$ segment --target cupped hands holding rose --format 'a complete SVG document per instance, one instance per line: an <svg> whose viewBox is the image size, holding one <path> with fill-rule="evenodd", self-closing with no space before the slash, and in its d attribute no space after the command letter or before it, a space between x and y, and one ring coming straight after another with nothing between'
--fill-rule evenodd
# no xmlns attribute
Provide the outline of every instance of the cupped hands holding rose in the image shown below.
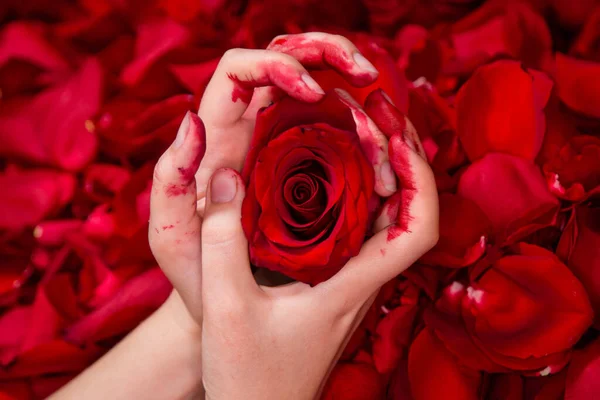
<svg viewBox="0 0 600 400"><path fill-rule="evenodd" d="M169 388L154 389L148 377L139 381L146 398L182 397L206 389L206 397L219 399L314 398L322 389L329 373L382 285L408 268L438 241L438 201L434 177L413 126L380 89L369 94L363 108L347 92L338 89L325 93L306 69L334 69L353 86L371 85L379 74L348 39L320 32L276 37L266 50L233 49L224 54L203 96L197 116L188 112L171 147L163 155L156 166L152 191L149 239L155 258L175 288L173 294L153 319L176 325L177 334L164 333L156 345L168 347L168 337L176 336L180 347L193 349L183 365L194 373L180 375ZM253 267L274 270L298 281L271 288L258 283L253 274ZM56 395L73 394L89 379L110 375L102 360ZM136 347L134 340L124 341L105 357L115 357ZM178 357L165 349L164 357ZM156 353L148 362L160 362ZM150 330L148 321L138 329ZM130 388L125 397L132 397L134 389ZM110 398L120 397L115 389Z"/></svg>

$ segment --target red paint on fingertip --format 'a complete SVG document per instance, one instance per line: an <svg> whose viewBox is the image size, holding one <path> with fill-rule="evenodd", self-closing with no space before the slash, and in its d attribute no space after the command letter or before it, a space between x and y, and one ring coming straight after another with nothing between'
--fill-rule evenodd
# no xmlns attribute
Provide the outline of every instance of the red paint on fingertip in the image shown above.
<svg viewBox="0 0 600 400"><path fill-rule="evenodd" d="M360 70L353 58L353 54L349 52L346 48L337 43L329 43L320 38L311 39L303 35L296 35L283 39L279 39L273 42L269 47L270 50L282 52L290 55L297 59L305 66L315 68L324 68L331 67L337 70L355 85L361 87L371 84L376 80L378 74Z"/></svg>
<svg viewBox="0 0 600 400"><path fill-rule="evenodd" d="M184 154L182 158L185 160L190 160L188 165L177 168L182 181L189 185L195 180L195 175L204 156L206 148L206 136L204 124L198 115L189 111L190 123L189 127L190 131L186 137L186 140L193 140L192 144L185 143L184 146L187 145L186 150L188 154Z"/></svg>

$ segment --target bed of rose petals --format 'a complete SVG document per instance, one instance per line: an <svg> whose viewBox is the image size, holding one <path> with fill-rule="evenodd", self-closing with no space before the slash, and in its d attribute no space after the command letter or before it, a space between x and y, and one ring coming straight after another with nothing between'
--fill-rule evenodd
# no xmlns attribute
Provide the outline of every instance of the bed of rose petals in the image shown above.
<svg viewBox="0 0 600 400"><path fill-rule="evenodd" d="M0 6L0 257L0 398L44 398L93 362L162 303L172 288L153 260L147 242L148 205L151 173L156 160L172 140L186 110L195 110L220 55L230 47L264 47L276 34L320 30L348 35L380 70L378 83L415 124L436 175L440 196L441 241L419 263L385 286L330 377L324 399L484 399L589 400L600 394L600 313L600 2L596 0L475 1L471 0L291 0L287 1L195 0L4 0ZM318 79L326 89L344 84L330 72L317 72ZM372 88L351 91L360 103Z"/></svg>

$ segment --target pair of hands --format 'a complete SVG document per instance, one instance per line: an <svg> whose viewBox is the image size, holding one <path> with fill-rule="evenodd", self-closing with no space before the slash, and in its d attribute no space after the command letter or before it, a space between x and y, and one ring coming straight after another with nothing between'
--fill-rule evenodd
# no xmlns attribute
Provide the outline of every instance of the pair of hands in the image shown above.
<svg viewBox="0 0 600 400"><path fill-rule="evenodd" d="M359 255L351 259L337 275L314 287L298 282L275 287L260 286L252 275L248 255L248 246L241 224L241 207L246 187L237 172L242 167L254 127L256 112L284 93L304 101L319 101L324 93L305 68L333 68L353 84L368 85L377 78L377 72L352 43L343 37L321 33L293 35L293 40L275 39L267 50L233 49L224 54L206 90L197 116L187 113L173 145L163 154L156 167L152 191L149 237L151 248L159 264L174 286L174 292L164 306L192 344L201 348L201 360L197 360L207 398L299 398L314 398L321 390L330 371L382 285L406 269L435 244L438 236L438 206L435 182L413 128L409 125L405 137L411 148L408 158L414 181L414 196L410 206L411 219L407 232L389 240L390 222L384 214L375 223L376 235L365 243ZM390 169L385 135L379 134L371 139L380 150L371 156L376 178L376 192L383 197L390 196L396 189L396 180Z"/></svg>

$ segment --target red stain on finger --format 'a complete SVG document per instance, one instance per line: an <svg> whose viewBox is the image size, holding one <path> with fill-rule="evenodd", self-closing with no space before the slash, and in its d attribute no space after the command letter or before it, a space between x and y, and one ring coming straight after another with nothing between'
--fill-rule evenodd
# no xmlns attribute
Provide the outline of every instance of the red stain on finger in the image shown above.
<svg viewBox="0 0 600 400"><path fill-rule="evenodd" d="M170 184L166 186L165 192L168 198L169 197L173 197L183 195L185 195L191 192L189 186L189 185Z"/></svg>
<svg viewBox="0 0 600 400"><path fill-rule="evenodd" d="M182 147L176 152L175 162L181 161L187 165L178 167L177 166L178 176L177 182L167 184L165 190L165 194L169 197L184 195L191 193L195 193L195 175L204 156L206 149L206 137L205 128L203 123L199 116L193 113L187 113L190 119L189 130Z"/></svg>
<svg viewBox="0 0 600 400"><path fill-rule="evenodd" d="M327 42L321 39L308 38L303 35L295 35L288 38L281 38L271 43L268 49L290 55L297 59L304 65L311 68L323 69L332 68L338 71L354 84L360 87L371 84L376 78L377 74L360 69L353 59L353 51L339 43L335 43Z"/></svg>
<svg viewBox="0 0 600 400"><path fill-rule="evenodd" d="M250 74L244 77L231 73L227 74L228 78L233 82L234 86L231 95L232 102L242 101L244 103L249 104L252 98L255 87L276 86L282 89L289 95L300 100L310 102L319 101L322 97L324 93L318 93L310 87L302 80L301 76L304 71L298 69L296 66L287 64L281 61L268 61L257 64L255 75Z"/></svg>
<svg viewBox="0 0 600 400"><path fill-rule="evenodd" d="M162 226L162 229L163 231L174 228L174 225L170 224L172 225L168 225Z"/></svg>
<svg viewBox="0 0 600 400"><path fill-rule="evenodd" d="M410 162L410 157L411 151L400 133L390 138L389 147L389 152L390 162L399 182L399 190L389 200L388 217L396 222L388 228L388 242L396 238L405 232L408 232L412 218L410 214L410 207L416 193L416 187L414 182L414 178Z"/></svg>

